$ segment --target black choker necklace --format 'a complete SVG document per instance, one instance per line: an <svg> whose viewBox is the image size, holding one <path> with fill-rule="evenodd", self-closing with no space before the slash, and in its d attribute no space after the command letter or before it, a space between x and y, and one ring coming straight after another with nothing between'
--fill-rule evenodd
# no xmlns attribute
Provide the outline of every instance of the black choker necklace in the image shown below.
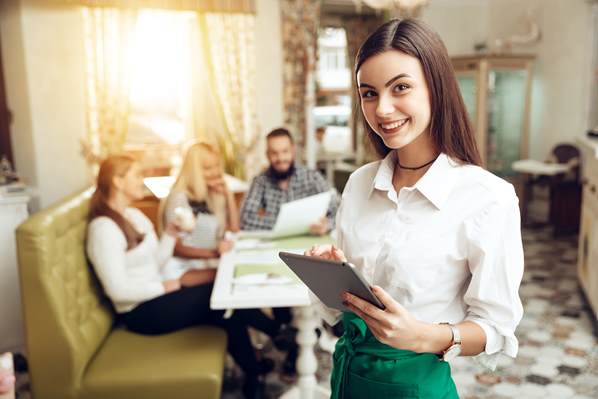
<svg viewBox="0 0 598 399"><path fill-rule="evenodd" d="M397 165L400 167L398 168L409 170L417 170L425 167L428 166L434 162L437 158L437 157L430 161L420 166L414 167L409 167L401 165L398 159L397 160Z"/></svg>

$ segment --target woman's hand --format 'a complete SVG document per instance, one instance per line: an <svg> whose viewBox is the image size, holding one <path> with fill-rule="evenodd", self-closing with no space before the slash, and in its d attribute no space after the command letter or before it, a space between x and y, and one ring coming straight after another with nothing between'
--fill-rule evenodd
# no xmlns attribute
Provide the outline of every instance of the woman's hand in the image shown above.
<svg viewBox="0 0 598 399"><path fill-rule="evenodd" d="M320 236L324 235L328 232L329 228L328 218L326 216L322 216L316 223L312 224L309 228L311 234Z"/></svg>
<svg viewBox="0 0 598 399"><path fill-rule="evenodd" d="M180 233L185 231L181 226L181 222L177 219L175 219L167 224L164 229L164 233L176 238L178 237Z"/></svg>
<svg viewBox="0 0 598 399"><path fill-rule="evenodd" d="M227 191L227 187L224 180L223 176L217 176L206 181L206 183L209 189L213 191L221 194L225 194Z"/></svg>
<svg viewBox="0 0 598 399"><path fill-rule="evenodd" d="M378 286L373 286L372 290L374 294L386 308L384 311L374 305L355 296L347 292L343 293L343 298L348 308L365 321L375 337L381 342L395 348L399 349L410 350L416 352L422 352L424 331L427 331L429 324L416 319L400 304L396 301L384 290Z"/></svg>
<svg viewBox="0 0 598 399"><path fill-rule="evenodd" d="M327 244L329 245L315 245L308 250L304 252L304 255L317 257L330 260L341 261L347 261L347 259L342 251L335 246Z"/></svg>
<svg viewBox="0 0 598 399"><path fill-rule="evenodd" d="M164 287L166 293L168 293L176 291L180 289L181 289L181 283L179 279L172 279L170 280L164 280L162 283Z"/></svg>
<svg viewBox="0 0 598 399"><path fill-rule="evenodd" d="M216 273L216 269L191 269L186 272L181 276L180 280L181 286L186 287L190 287L198 285L210 283L215 280Z"/></svg>
<svg viewBox="0 0 598 399"><path fill-rule="evenodd" d="M219 241L217 248L218 255L220 255L231 250L234 246L234 242L226 239L224 240Z"/></svg>

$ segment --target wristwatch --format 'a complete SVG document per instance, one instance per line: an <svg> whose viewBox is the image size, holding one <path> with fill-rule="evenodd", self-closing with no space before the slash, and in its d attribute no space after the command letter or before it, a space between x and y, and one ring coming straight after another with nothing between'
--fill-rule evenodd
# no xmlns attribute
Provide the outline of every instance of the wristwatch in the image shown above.
<svg viewBox="0 0 598 399"><path fill-rule="evenodd" d="M439 323L440 324L449 326L452 332L452 341L450 346L444 351L442 356L442 360L447 362L452 360L459 356L461 352L461 338L459 330L456 326L452 324L447 322Z"/></svg>

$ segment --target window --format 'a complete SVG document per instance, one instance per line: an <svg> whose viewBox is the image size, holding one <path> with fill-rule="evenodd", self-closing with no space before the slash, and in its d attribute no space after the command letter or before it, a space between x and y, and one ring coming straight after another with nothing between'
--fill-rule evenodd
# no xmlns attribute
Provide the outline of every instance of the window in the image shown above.
<svg viewBox="0 0 598 399"><path fill-rule="evenodd" d="M196 22L196 13L146 10L140 12L136 26L131 69L130 111L125 150L143 153L145 169L166 168L173 163L177 164L179 156L179 145L191 136L185 129L189 111L191 48L192 27Z"/></svg>
<svg viewBox="0 0 598 399"><path fill-rule="evenodd" d="M352 154L352 136L349 121L351 117L350 95L351 79L351 72L348 67L347 56L347 43L344 28L327 27L320 30L318 40L318 48L319 54L317 70L317 105L314 110L315 123L317 128L324 127L325 131L321 144L325 153Z"/></svg>

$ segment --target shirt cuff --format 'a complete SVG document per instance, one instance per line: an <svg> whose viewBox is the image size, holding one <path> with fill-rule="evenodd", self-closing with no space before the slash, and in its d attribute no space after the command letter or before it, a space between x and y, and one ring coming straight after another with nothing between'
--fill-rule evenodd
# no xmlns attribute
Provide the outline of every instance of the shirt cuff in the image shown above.
<svg viewBox="0 0 598 399"><path fill-rule="evenodd" d="M312 305L317 314L328 324L331 326L333 326L339 322L342 317L342 312L334 309L329 308L323 304L311 290L308 290L309 297Z"/></svg>
<svg viewBox="0 0 598 399"><path fill-rule="evenodd" d="M472 321L482 328L486 336L486 340L485 351L474 357L477 362L488 369L493 370L496 368L498 357L503 354L513 358L516 357L518 350L518 341L513 332L505 328L500 327L486 320L475 317L468 317L465 321Z"/></svg>

